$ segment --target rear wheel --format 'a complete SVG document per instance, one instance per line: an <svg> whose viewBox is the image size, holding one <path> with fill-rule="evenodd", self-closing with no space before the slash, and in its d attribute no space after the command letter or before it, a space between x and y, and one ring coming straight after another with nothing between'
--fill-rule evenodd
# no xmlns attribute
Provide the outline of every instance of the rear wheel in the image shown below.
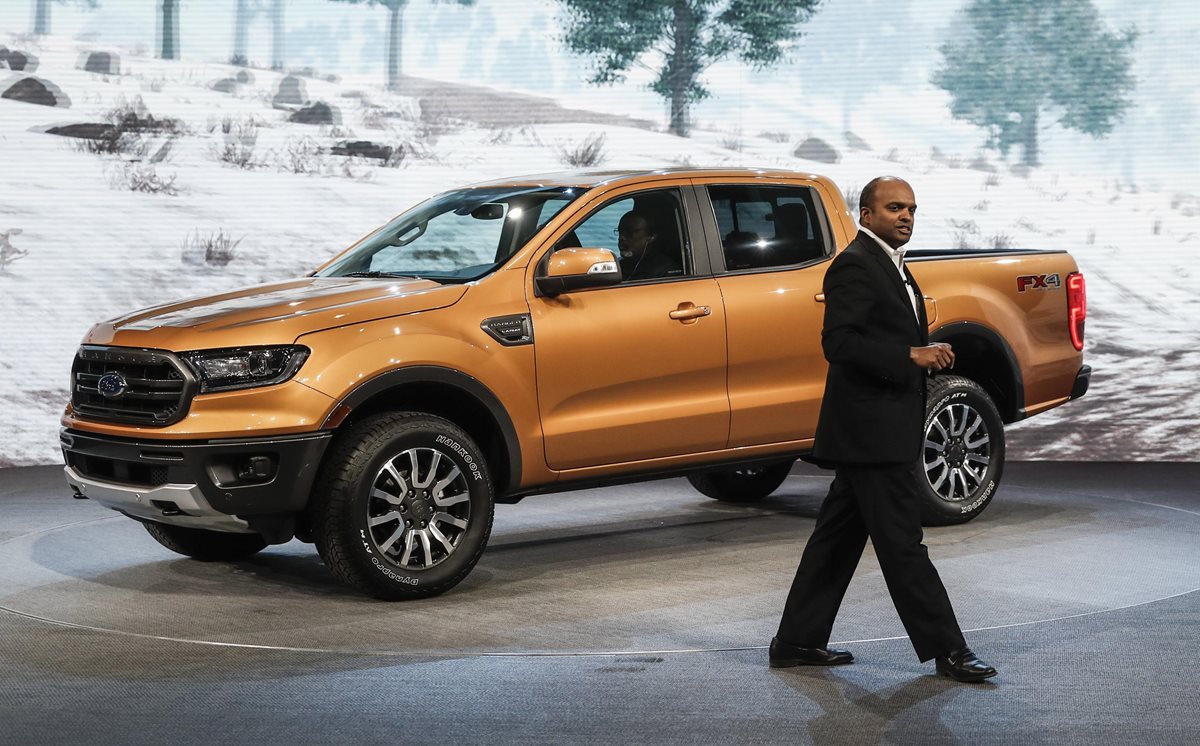
<svg viewBox="0 0 1200 746"><path fill-rule="evenodd" d="M922 520L925 525L946 525L963 523L976 517L986 508L998 488L1005 458L1005 441L1003 423L996 407L986 392L975 382L959 376L942 376L934 377L929 383L922 456L917 466L919 490L922 496Z"/></svg>
<svg viewBox="0 0 1200 746"><path fill-rule="evenodd" d="M705 472L687 476L689 482L704 495L721 501L741 503L757 501L766 498L782 485L789 473L793 462L789 461L779 463Z"/></svg>
<svg viewBox="0 0 1200 746"><path fill-rule="evenodd" d="M431 596L444 592L462 580L476 564L490 536L494 509L493 489L484 454L462 429L440 417L412 412L381 414L356 423L340 436L327 457L310 505L309 520L319 554L333 573L350 585L379 599L398 600Z"/></svg>
<svg viewBox="0 0 1200 746"><path fill-rule="evenodd" d="M143 524L150 535L163 546L177 553L202 561L231 561L243 559L260 551L267 546L267 541L259 534L245 534L222 532L149 522Z"/></svg>

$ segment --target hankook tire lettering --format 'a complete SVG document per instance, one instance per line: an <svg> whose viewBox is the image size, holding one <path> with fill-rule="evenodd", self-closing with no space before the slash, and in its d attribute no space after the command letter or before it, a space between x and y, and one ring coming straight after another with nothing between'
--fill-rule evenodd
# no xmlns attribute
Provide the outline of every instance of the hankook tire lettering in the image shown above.
<svg viewBox="0 0 1200 746"><path fill-rule="evenodd" d="M438 435L434 442L442 445L446 445L464 460L470 469L475 480L482 480L482 474L468 451L460 444L444 435Z"/></svg>
<svg viewBox="0 0 1200 746"><path fill-rule="evenodd" d="M969 513L982 504L987 501L995 486L995 481L990 481L986 489L981 494L977 500L969 505L964 506L960 508L960 511L963 515Z"/></svg>

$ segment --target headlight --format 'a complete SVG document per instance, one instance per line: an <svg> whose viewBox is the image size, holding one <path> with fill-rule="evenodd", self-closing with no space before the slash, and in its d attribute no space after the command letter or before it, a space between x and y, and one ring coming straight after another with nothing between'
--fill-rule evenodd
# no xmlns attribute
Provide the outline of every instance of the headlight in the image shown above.
<svg viewBox="0 0 1200 746"><path fill-rule="evenodd" d="M296 345L239 348L186 352L179 355L195 372L201 384L200 393L208 393L270 385L283 382L293 377L311 352L308 348Z"/></svg>

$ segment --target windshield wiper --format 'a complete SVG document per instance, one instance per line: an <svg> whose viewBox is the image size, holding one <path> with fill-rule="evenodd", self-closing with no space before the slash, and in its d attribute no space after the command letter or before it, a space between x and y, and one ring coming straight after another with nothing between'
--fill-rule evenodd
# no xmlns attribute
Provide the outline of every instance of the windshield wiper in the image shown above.
<svg viewBox="0 0 1200 746"><path fill-rule="evenodd" d="M347 273L344 277L384 278L396 278L419 279L425 279L417 275L409 274L377 271L373 270L371 271L363 271Z"/></svg>

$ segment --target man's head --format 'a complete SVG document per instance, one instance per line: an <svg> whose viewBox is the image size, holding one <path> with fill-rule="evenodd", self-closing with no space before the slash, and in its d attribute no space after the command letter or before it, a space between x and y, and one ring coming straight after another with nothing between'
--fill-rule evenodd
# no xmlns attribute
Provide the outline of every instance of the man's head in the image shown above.
<svg viewBox="0 0 1200 746"><path fill-rule="evenodd" d="M622 259L639 259L656 237L649 220L646 216L635 211L630 211L622 216L618 225L618 247Z"/></svg>
<svg viewBox="0 0 1200 746"><path fill-rule="evenodd" d="M899 177L886 176L873 179L863 188L860 198L860 224L893 248L899 248L910 240L915 219L916 205L914 193L910 185Z"/></svg>

